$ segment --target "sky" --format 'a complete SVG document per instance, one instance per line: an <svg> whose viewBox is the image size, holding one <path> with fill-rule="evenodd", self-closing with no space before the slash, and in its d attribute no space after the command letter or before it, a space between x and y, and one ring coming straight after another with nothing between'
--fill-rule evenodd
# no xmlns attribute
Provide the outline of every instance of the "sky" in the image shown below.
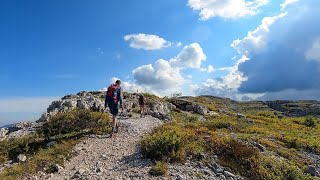
<svg viewBox="0 0 320 180"><path fill-rule="evenodd" d="M181 93L185 95L211 95L227 97L237 100L264 100L287 99L291 100L306 99L320 100L320 10L320 1L312 0L166 0L159 1L138 0L1 0L0 4L0 126L17 121L37 120L53 100L57 100L67 94L72 94L82 91L102 90L116 79L121 79L124 91L153 93L162 96L169 96L174 93Z"/></svg>

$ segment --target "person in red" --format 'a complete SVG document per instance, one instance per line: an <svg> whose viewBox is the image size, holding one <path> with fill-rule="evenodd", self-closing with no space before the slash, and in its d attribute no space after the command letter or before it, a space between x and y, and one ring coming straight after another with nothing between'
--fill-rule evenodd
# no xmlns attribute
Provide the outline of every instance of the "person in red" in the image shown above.
<svg viewBox="0 0 320 180"><path fill-rule="evenodd" d="M111 84L108 88L106 95L105 104L105 108L108 106L112 115L113 115L112 129L111 136L113 136L115 132L116 134L118 129L118 128L116 116L118 115L119 108L123 108L122 103L122 93L121 82L122 81L118 80L114 83L116 84Z"/></svg>
<svg viewBox="0 0 320 180"><path fill-rule="evenodd" d="M139 103L141 116L140 117L146 116L145 115L145 107L144 109L145 103L145 99L143 95L144 94L140 94L139 97L139 101L138 99Z"/></svg>

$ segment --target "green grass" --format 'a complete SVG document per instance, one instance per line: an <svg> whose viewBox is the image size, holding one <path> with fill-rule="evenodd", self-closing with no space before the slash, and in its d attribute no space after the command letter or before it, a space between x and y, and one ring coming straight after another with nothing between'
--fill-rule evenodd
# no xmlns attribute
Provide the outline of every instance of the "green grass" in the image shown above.
<svg viewBox="0 0 320 180"><path fill-rule="evenodd" d="M248 123L244 118L239 118L231 113L221 114L218 116L206 116L207 120L203 121L193 120L190 115L179 110L174 111L172 114L175 120L175 123L166 124L154 131L143 139L140 144L140 148L144 156L151 159L174 162L182 162L188 157L196 157L201 154L213 154L218 155L220 164L230 168L235 172L249 179L313 179L310 175L304 173L307 166L312 162L300 153L304 151L320 154L320 143L319 139L320 135L319 119L312 117L280 117L273 111L256 109L252 110L248 109L241 113L245 114L246 118L251 120L255 123ZM247 142L256 142L266 146L267 153L261 153L258 148ZM202 97L196 101L204 104L211 103Z"/></svg>

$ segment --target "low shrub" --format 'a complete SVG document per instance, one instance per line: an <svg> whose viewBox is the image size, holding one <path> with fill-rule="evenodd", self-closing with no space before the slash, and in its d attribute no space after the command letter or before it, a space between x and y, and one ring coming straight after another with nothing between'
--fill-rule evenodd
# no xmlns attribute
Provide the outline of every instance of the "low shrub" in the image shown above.
<svg viewBox="0 0 320 180"><path fill-rule="evenodd" d="M16 157L20 154L31 154L36 151L44 147L46 147L46 142L41 138L37 135L31 135L25 137L2 141L0 143L0 163L4 163L5 161L12 160L16 160Z"/></svg>
<svg viewBox="0 0 320 180"><path fill-rule="evenodd" d="M161 176L166 174L168 170L168 167L166 162L161 161L157 161L155 165L150 169L149 174L153 176Z"/></svg>
<svg viewBox="0 0 320 180"><path fill-rule="evenodd" d="M281 160L275 157L270 157L262 156L260 162L259 170L259 174L257 174L257 178L260 179L268 179L283 180L281 179L292 180L301 179L306 180L310 180L314 179L309 175L302 172L298 167L286 160Z"/></svg>
<svg viewBox="0 0 320 180"><path fill-rule="evenodd" d="M259 151L257 148L250 146L239 140L234 139L229 137L214 137L211 142L210 144L210 148L213 152L213 153L218 155L220 157L221 161L222 164L235 170L239 170L241 174L246 176L249 177L255 177L257 173L258 169L259 157Z"/></svg>
<svg viewBox="0 0 320 180"><path fill-rule="evenodd" d="M316 127L316 123L315 118L311 116L307 116L304 122L304 125L310 127Z"/></svg>
<svg viewBox="0 0 320 180"><path fill-rule="evenodd" d="M78 110L75 110L63 113L60 113L50 118L50 120L44 125L42 130L44 134L48 137L73 132L80 132L84 130L88 130L97 133L108 133L110 128L110 119L107 113L93 112L89 110L82 110L76 109Z"/></svg>
<svg viewBox="0 0 320 180"><path fill-rule="evenodd" d="M187 132L183 131L180 127L176 126L168 126L161 129L160 129L154 133L145 137L140 143L140 148L143 155L148 158L159 160L170 160L176 158L181 150L183 146L184 142L188 135Z"/></svg>
<svg viewBox="0 0 320 180"><path fill-rule="evenodd" d="M134 107L132 110L133 113L140 113L140 107Z"/></svg>
<svg viewBox="0 0 320 180"><path fill-rule="evenodd" d="M18 164L11 167L5 169L1 172L0 173L0 179L12 180L19 179L26 179L39 171L43 171L50 172L54 169L52 165L58 164L62 165L65 157L69 158L69 154L70 155L73 148L79 141L80 140L69 140L67 141L63 141L58 144L55 146L49 148L41 149L30 159L24 163Z"/></svg>
<svg viewBox="0 0 320 180"><path fill-rule="evenodd" d="M199 120L199 116L197 115L191 114L193 115L188 115L185 120L187 122L197 122Z"/></svg>

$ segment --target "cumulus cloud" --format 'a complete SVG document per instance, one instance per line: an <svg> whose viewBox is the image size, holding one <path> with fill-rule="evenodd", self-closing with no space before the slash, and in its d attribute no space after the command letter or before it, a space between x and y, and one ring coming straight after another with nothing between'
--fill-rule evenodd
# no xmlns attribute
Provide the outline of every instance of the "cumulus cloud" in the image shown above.
<svg viewBox="0 0 320 180"><path fill-rule="evenodd" d="M320 8L320 2L309 0L294 3L290 0L290 5L285 8L286 12L282 12L277 16L264 18L261 24L253 31L249 32L247 36L242 39L234 41L231 46L235 48L242 57L233 67L218 68L221 70L225 70L229 72L226 76L218 79L208 79L202 86L197 89L198 93L209 93L215 95L227 96L233 98L242 99L249 97L256 99L268 100L279 99L320 99L320 30L320 11L317 10Z"/></svg>
<svg viewBox="0 0 320 180"><path fill-rule="evenodd" d="M206 57L200 45L196 43L192 43L194 44L187 45L182 49L180 53L174 57L168 60L160 59L156 61L152 64L143 65L137 68L132 71L134 84L145 88L149 92L155 93L159 95L169 95L175 92L181 92L183 86L191 82L192 76L187 75L183 75L182 70L189 68L200 68L202 63L206 58ZM212 71L212 68L210 66L210 71Z"/></svg>
<svg viewBox="0 0 320 180"><path fill-rule="evenodd" d="M210 73L215 71L214 67L211 65L209 65L207 69L207 72Z"/></svg>
<svg viewBox="0 0 320 180"><path fill-rule="evenodd" d="M279 19L284 17L288 14L286 13L282 13L278 15L271 17L264 17L260 25L253 31L249 31L246 37L240 40L240 39L235 40L231 45L231 47L235 48L238 52L239 53L243 55L247 55L247 56L251 53L258 53L262 51L265 47L268 42L270 42L269 36L270 30L270 26Z"/></svg>
<svg viewBox="0 0 320 180"><path fill-rule="evenodd" d="M206 56L203 51L201 47L198 43L192 43L192 44L185 46L181 52L175 57L173 58L169 61L170 63L173 67L186 68L200 68L202 63L202 62L206 60Z"/></svg>
<svg viewBox="0 0 320 180"><path fill-rule="evenodd" d="M182 44L181 42L175 43L168 41L163 38L156 35L146 34L141 33L137 34L131 34L124 36L124 40L128 42L129 42L129 46L136 49L153 50L163 49L164 48L169 47L176 44L177 46L181 46Z"/></svg>
<svg viewBox="0 0 320 180"><path fill-rule="evenodd" d="M215 71L215 68L211 65L209 65L208 68L200 68L200 71L204 72L211 73Z"/></svg>
<svg viewBox="0 0 320 180"><path fill-rule="evenodd" d="M136 83L142 86L148 87L153 90L157 92L161 91L165 93L166 92L172 92L178 90L179 88L184 82L185 81L181 74L179 69L172 67L168 61L161 59L159 59L153 64L144 65L133 70L133 76L135 80Z"/></svg>
<svg viewBox="0 0 320 180"><path fill-rule="evenodd" d="M229 73L225 76L213 79L207 79L206 81L196 88L193 88L193 92L197 95L202 95L202 94L218 96L226 97L234 99L240 100L246 95L242 95L236 90L240 87L243 82L247 80L247 77L244 76L242 72L239 71L238 66L242 63L249 60L246 56L242 56L236 63L235 65L231 67L227 67L219 68L218 70L222 71L226 71ZM209 66L207 70L209 73L210 66Z"/></svg>
<svg viewBox="0 0 320 180"><path fill-rule="evenodd" d="M285 2L279 6L283 7L282 8L283 11L288 5L298 2L300 0L285 0Z"/></svg>
<svg viewBox="0 0 320 180"><path fill-rule="evenodd" d="M188 6L192 8L193 10L200 11L199 14L201 20L207 20L213 17L220 17L228 19L234 19L243 17L249 15L255 15L258 11L260 7L267 4L269 0L188 0Z"/></svg>
<svg viewBox="0 0 320 180"><path fill-rule="evenodd" d="M291 89L299 91L315 89L320 87L320 72L319 53L320 21L319 22L320 14L318 10L320 7L320 2L308 0L294 4L300 8L296 8L292 4L292 8L288 8L288 13L285 17L276 20L273 24L269 26L269 31L263 51L254 51L249 55L250 60L239 65L239 70L249 79L243 83L239 89L240 92L250 93L275 92L279 92ZM242 41L242 46L250 46L250 42ZM299 96L302 94L296 94Z"/></svg>

